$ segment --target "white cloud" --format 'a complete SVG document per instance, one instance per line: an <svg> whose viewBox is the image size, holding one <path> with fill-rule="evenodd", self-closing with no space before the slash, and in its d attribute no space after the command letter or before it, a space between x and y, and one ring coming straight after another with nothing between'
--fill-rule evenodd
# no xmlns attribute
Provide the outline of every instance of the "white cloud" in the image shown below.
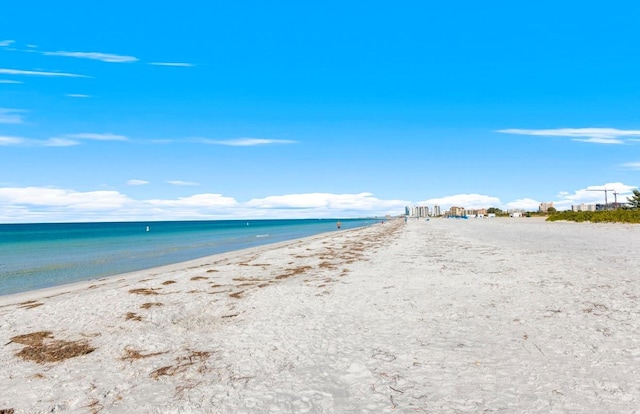
<svg viewBox="0 0 640 414"><path fill-rule="evenodd" d="M75 77L88 78L89 76L82 75L70 73L58 72L37 71L23 70L12 69L0 68L0 74L17 75L34 76L57 77Z"/></svg>
<svg viewBox="0 0 640 414"><path fill-rule="evenodd" d="M3 40L5 41L0 41L0 47L4 47L9 46L15 42L14 40Z"/></svg>
<svg viewBox="0 0 640 414"><path fill-rule="evenodd" d="M0 187L0 222L84 221L97 220L109 221L128 220L221 219L246 218L324 218L399 215L410 202L404 200L382 200L367 192L352 194L310 193L276 195L239 202L232 197L211 193L202 193L180 198L150 199L135 200L117 191L88 191L84 192L67 189L40 187ZM498 207L505 210L512 209L537 210L540 201L529 198L520 198L504 204L496 197L477 194L460 194L437 198L432 198L419 203L419 205L440 205L443 210L453 205L469 208ZM602 185L590 186L576 191L559 193L554 203L559 210L570 209L572 204L589 203L603 203L605 194L601 191L587 191L605 188L617 191L618 202L623 202L634 187L619 183L607 183ZM127 185L143 185L149 183L145 180L133 179L128 181ZM614 201L613 193L609 193L609 202ZM0 137L0 144L6 139L11 137ZM17 141L21 138L10 138Z"/></svg>
<svg viewBox="0 0 640 414"><path fill-rule="evenodd" d="M235 146L255 146L259 145L280 144L293 144L298 142L290 140L270 139L247 138L237 138L239 139L221 140L201 139L197 140L202 143L218 145Z"/></svg>
<svg viewBox="0 0 640 414"><path fill-rule="evenodd" d="M173 199L156 199L136 200L116 191L96 191L80 192L75 190L41 187L11 188L0 188L0 222L88 221L95 220L108 221L131 220L219 219L248 218L316 218L359 217L390 214L396 215L402 213L407 202L403 200L379 200L369 193L351 194L338 194L320 193L273 196L241 203L230 197L219 194L205 193Z"/></svg>
<svg viewBox="0 0 640 414"><path fill-rule="evenodd" d="M627 163L621 164L621 167L628 169L636 170L640 170L640 162L629 162Z"/></svg>
<svg viewBox="0 0 640 414"><path fill-rule="evenodd" d="M613 144L615 145L620 144L624 144L624 141L620 139L607 138L595 137L590 137L592 138L584 139L573 139L573 141L592 143L601 144Z"/></svg>
<svg viewBox="0 0 640 414"><path fill-rule="evenodd" d="M88 98L92 97L90 95L82 94L68 94L65 96L75 98Z"/></svg>
<svg viewBox="0 0 640 414"><path fill-rule="evenodd" d="M625 140L622 138L640 137L640 130L623 130L612 128L560 128L556 129L509 129L499 130L495 132L510 134L553 137L555 136L572 138L572 140L577 141L601 144L624 144Z"/></svg>
<svg viewBox="0 0 640 414"><path fill-rule="evenodd" d="M60 56L77 58L86 59L97 60L105 62L116 63L128 63L138 61L138 58L131 56L120 55L103 53L95 52L75 52L60 51L56 52L42 52L43 55L52 56Z"/></svg>
<svg viewBox="0 0 640 414"><path fill-rule="evenodd" d="M4 79L0 79L0 84L23 84L23 82L22 81L10 80Z"/></svg>
<svg viewBox="0 0 640 414"><path fill-rule="evenodd" d="M200 185L199 183L186 181L176 180L167 180L169 181L165 181L169 184L179 186L196 186Z"/></svg>
<svg viewBox="0 0 640 414"><path fill-rule="evenodd" d="M608 203L614 202L617 196L618 203L626 201L625 197L632 193L632 190L637 187L627 185L620 182L613 183L607 183L600 185L594 185L572 192L563 192L558 195L558 200L553 202L558 210L570 210L572 205L578 205L582 203L589 204L604 204L605 200L605 194L604 189L613 190L606 193Z"/></svg>
<svg viewBox="0 0 640 414"><path fill-rule="evenodd" d="M491 196L478 194L459 194L436 198L431 198L417 203L417 205L427 205L425 206L437 205L446 210L452 206L462 207L470 209L493 207L498 207L502 204L499 198Z"/></svg>
<svg viewBox="0 0 640 414"><path fill-rule="evenodd" d="M147 141L152 143L161 144L184 143L184 142L197 143L211 145L238 146L253 146L266 145L289 144L296 144L299 142L292 140L270 139L247 138L243 138L224 140L217 140L205 138L186 138L182 139L156 139Z"/></svg>
<svg viewBox="0 0 640 414"><path fill-rule="evenodd" d="M85 221L154 220L196 219L235 218L237 202L232 198L216 194L201 194L175 199L135 200L117 191L93 191L83 192L65 189L42 187L0 187L0 222L40 222Z"/></svg>
<svg viewBox="0 0 640 414"><path fill-rule="evenodd" d="M8 108L0 108L0 123L9 124L21 124L25 122L21 114L24 111Z"/></svg>
<svg viewBox="0 0 640 414"><path fill-rule="evenodd" d="M19 145L23 144L27 141L23 138L15 137L4 136L0 136L0 146Z"/></svg>
<svg viewBox="0 0 640 414"><path fill-rule="evenodd" d="M247 218L324 218L399 215L410 202L404 200L382 200L367 192L352 194L310 193L277 195L252 199L246 202L237 202L235 198L213 193L204 193L172 199L133 199L117 191L88 191L84 192L67 189L40 187L0 187L0 222L76 221L99 220L113 221L124 220L220 219ZM502 204L498 197L476 194L459 194L438 198L432 198L416 204L421 205L439 204L443 210L453 205L468 208L498 207L504 210L515 209L534 211L538 209L539 201L529 198L521 198ZM616 192L618 202L624 202L635 187L617 182L591 186L571 192L564 191L559 193L553 203L558 210L570 209L572 204L583 204L604 203L604 192L600 189L607 188ZM0 145L21 143L24 139L11 137L0 137ZM148 184L146 180L132 179L126 183L131 186ZM608 202L614 202L613 192L608 192Z"/></svg>
<svg viewBox="0 0 640 414"><path fill-rule="evenodd" d="M258 199L253 199L246 203L244 207L268 210L281 210L283 214L279 215L292 214L291 210L302 210L301 213L292 213L300 217L335 217L344 214L360 216L368 216L392 214L400 214L408 202L404 200L381 200L375 197L370 193L348 194L314 193L306 193L302 194L293 194L267 197Z"/></svg>
<svg viewBox="0 0 640 414"><path fill-rule="evenodd" d="M161 66L180 67L193 67L194 65L189 63L179 62L150 62L149 65Z"/></svg>
<svg viewBox="0 0 640 414"><path fill-rule="evenodd" d="M561 191L554 197L544 200L546 202L553 202L556 209L561 210L570 210L572 205L577 205L582 203L589 204L604 203L605 200L603 188L610 190L607 194L607 201L611 203L615 201L615 196L619 202L624 202L635 187L618 182L590 186L572 192L566 191ZM467 209L496 207L505 210L512 210L519 209L527 211L537 211L541 201L530 198L523 197L505 203L501 202L499 198L491 196L475 194L459 194L438 198L432 198L415 204L429 206L438 205L444 210L454 206L462 207ZM640 162L637 167L640 168Z"/></svg>
<svg viewBox="0 0 640 414"><path fill-rule="evenodd" d="M82 144L78 141L65 138L51 138L43 141L39 141L36 143L43 146L54 147L66 147L79 145Z"/></svg>
<svg viewBox="0 0 640 414"><path fill-rule="evenodd" d="M122 135L118 135L109 133L82 133L78 134L68 134L63 137L74 139L94 140L101 141L127 141L130 139L127 137Z"/></svg>
<svg viewBox="0 0 640 414"><path fill-rule="evenodd" d="M537 211L540 205L540 202L529 198L522 198L506 203L505 209L510 210L518 210L533 211Z"/></svg>
<svg viewBox="0 0 640 414"><path fill-rule="evenodd" d="M42 187L26 187L24 188L6 187L0 189L0 200L8 204L20 206L45 207L52 208L56 211L59 211L55 208L63 207L67 211L99 211L116 209L121 208L131 201L125 196L115 191L99 191L81 192L70 190Z"/></svg>
<svg viewBox="0 0 640 414"><path fill-rule="evenodd" d="M172 207L191 207L208 208L208 209L216 207L232 207L238 204L236 200L230 197L226 197L220 194L198 194L187 197L184 197L173 200L167 200L157 199L145 201L145 202L155 206Z"/></svg>
<svg viewBox="0 0 640 414"><path fill-rule="evenodd" d="M59 137L54 137L46 139L30 139L14 137L0 137L0 145L8 146L9 145L33 146L58 147L65 147L81 145L82 140L113 141L128 141L127 137L121 135L109 134L100 134L87 133L83 134L72 134Z"/></svg>

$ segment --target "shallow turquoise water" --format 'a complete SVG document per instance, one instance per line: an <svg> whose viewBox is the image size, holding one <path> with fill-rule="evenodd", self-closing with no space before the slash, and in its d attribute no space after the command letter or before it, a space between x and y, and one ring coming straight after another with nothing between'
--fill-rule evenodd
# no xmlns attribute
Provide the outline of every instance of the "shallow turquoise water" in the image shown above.
<svg viewBox="0 0 640 414"><path fill-rule="evenodd" d="M330 231L336 231L336 220L324 219L302 220L248 220L97 223L2 224L0 224L0 295L20 292L98 278L133 271L189 260L209 255L309 236ZM342 229L365 226L376 222L369 219L341 219Z"/></svg>

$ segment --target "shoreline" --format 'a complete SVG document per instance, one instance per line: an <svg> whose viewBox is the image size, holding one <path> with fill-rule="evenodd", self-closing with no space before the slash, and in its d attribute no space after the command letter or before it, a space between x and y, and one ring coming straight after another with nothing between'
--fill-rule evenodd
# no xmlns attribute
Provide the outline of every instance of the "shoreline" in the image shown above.
<svg viewBox="0 0 640 414"><path fill-rule="evenodd" d="M252 226L248 228L249 221L165 222L156 223L152 232L144 231L146 222L120 223L59 223L59 227L42 229L40 224L21 226L17 231L1 231L0 261L3 265L0 274L0 296L118 275L173 264L237 250L282 242L334 231L336 224L325 220L283 220L254 220ZM357 228L373 224L372 220L358 219L346 219L342 230Z"/></svg>
<svg viewBox="0 0 640 414"><path fill-rule="evenodd" d="M221 412L225 413L304 412L437 412L520 411L545 413L576 412L633 412L640 402L640 303L640 283L633 270L640 244L640 227L611 224L565 223L514 218L510 220L436 220L404 223L400 220L343 232L336 232L212 257L202 261L165 267L65 293L0 306L0 365L0 409L15 409L15 413L50 412ZM49 348L62 345L67 348L53 352Z"/></svg>
<svg viewBox="0 0 640 414"><path fill-rule="evenodd" d="M126 279L135 278L142 273L150 272L153 273L176 272L188 268L201 265L205 262L213 260L231 259L236 257L253 253L259 253L264 250L281 248L291 244L302 242L309 242L318 238L330 236L334 232L326 232L301 238L282 241L220 253L209 255L194 259L158 266L102 277L96 278L26 291L0 295L0 307L12 304L8 302L32 300L36 298L56 296L67 293L72 293L76 291L86 289L90 286L95 285L99 283L104 285L115 281L116 278L121 279ZM350 232L369 227L369 226L339 230L341 232Z"/></svg>

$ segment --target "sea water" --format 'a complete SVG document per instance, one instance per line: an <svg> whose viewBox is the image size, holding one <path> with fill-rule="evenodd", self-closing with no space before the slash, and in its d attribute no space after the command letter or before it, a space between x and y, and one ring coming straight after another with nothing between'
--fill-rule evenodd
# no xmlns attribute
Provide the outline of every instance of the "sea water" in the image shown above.
<svg viewBox="0 0 640 414"><path fill-rule="evenodd" d="M209 255L299 238L336 230L337 219L308 219L304 220L251 220L88 223L6 224L0 224L0 295L15 293L120 274L193 259ZM374 223L372 219L340 219L342 229L361 227Z"/></svg>

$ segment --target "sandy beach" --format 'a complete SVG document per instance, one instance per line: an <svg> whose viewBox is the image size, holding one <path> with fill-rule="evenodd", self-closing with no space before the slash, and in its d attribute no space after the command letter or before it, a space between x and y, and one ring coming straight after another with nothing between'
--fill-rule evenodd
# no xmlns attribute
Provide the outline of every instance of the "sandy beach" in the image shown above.
<svg viewBox="0 0 640 414"><path fill-rule="evenodd" d="M187 413L445 413L474 412L607 413L638 412L640 405L640 281L636 267L640 248L640 225L549 222L533 218L501 219L394 221L363 228L336 232L63 287L0 297L0 412L5 413Z"/></svg>

